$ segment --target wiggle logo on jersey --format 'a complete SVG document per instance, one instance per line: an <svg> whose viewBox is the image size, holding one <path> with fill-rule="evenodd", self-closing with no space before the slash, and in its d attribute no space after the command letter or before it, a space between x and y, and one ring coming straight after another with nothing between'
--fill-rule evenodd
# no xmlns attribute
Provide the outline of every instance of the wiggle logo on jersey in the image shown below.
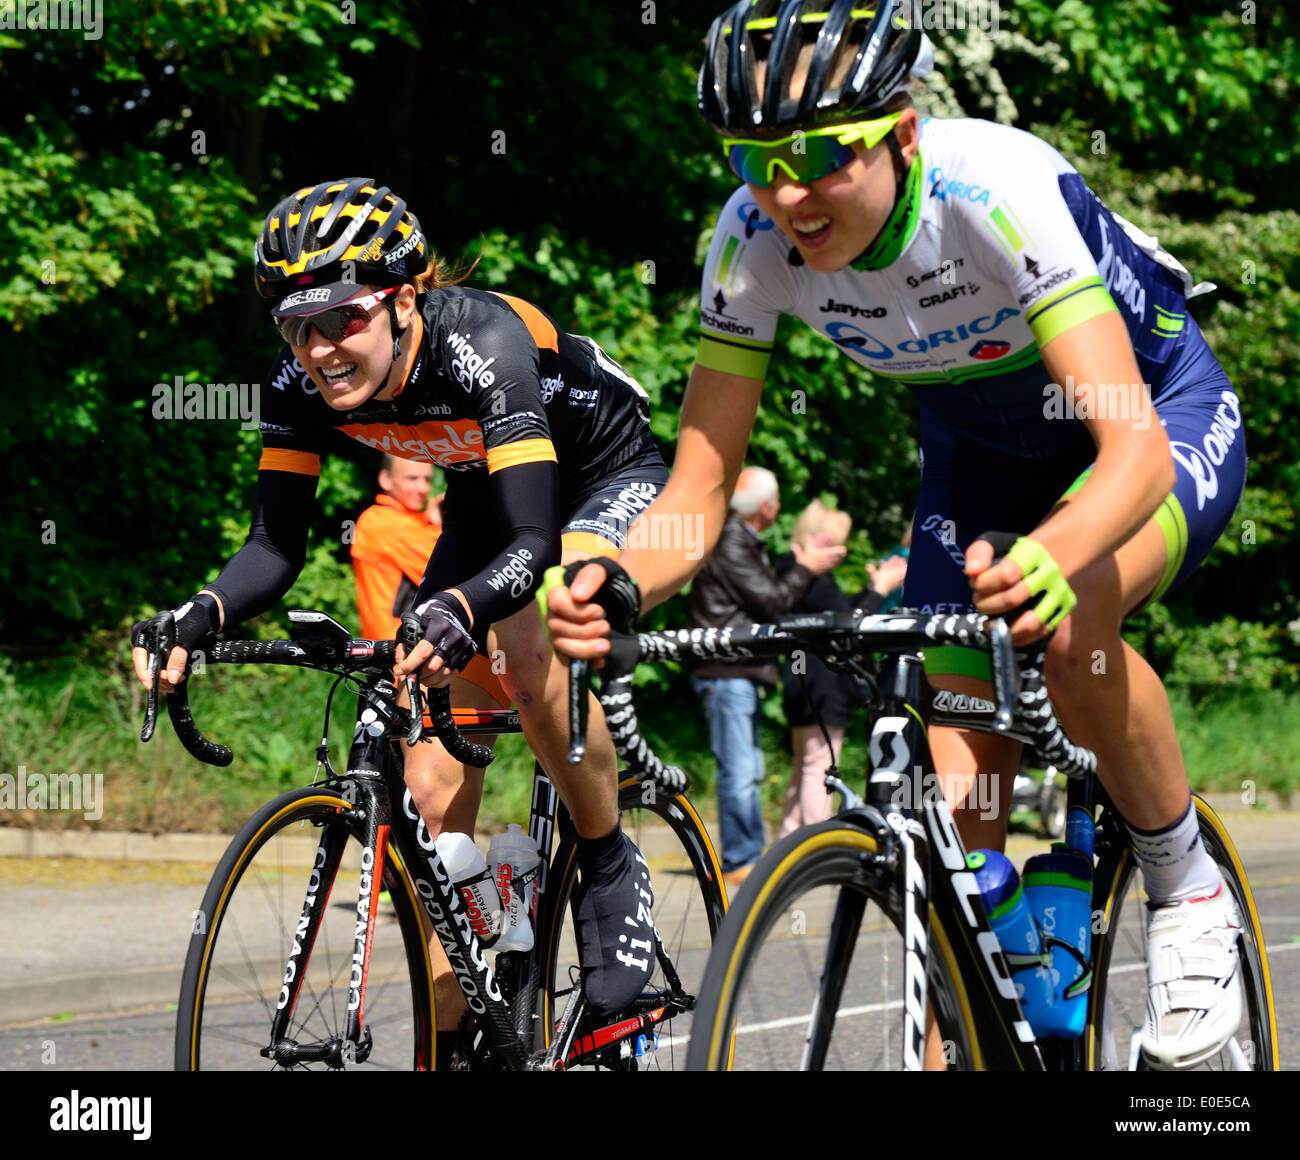
<svg viewBox="0 0 1300 1160"><path fill-rule="evenodd" d="M471 334L461 335L453 332L448 336L447 345L458 357L449 365L458 382L468 391L472 389L477 378L479 386L486 388L492 386L495 380L495 373L487 369L496 361L495 357L484 360L470 343Z"/></svg>
<svg viewBox="0 0 1300 1160"><path fill-rule="evenodd" d="M281 365L270 385L278 390L283 391L293 382L296 375L303 393L308 395L318 393L318 389L296 357L292 361Z"/></svg>
<svg viewBox="0 0 1300 1160"><path fill-rule="evenodd" d="M835 344L849 353L879 360L891 359L899 352L906 354L921 354L943 345L964 342L972 336L991 332L1008 319L1019 316L1020 310L1005 306L992 317L985 315L951 328L935 330L925 337L905 340L899 343L895 350L852 323L840 322L829 323L824 330ZM982 357L993 358L999 355L990 354Z"/></svg>
<svg viewBox="0 0 1300 1160"><path fill-rule="evenodd" d="M549 405L557 391L563 390L565 386L562 373L552 377L544 377L540 379L540 383L542 394L543 405Z"/></svg>

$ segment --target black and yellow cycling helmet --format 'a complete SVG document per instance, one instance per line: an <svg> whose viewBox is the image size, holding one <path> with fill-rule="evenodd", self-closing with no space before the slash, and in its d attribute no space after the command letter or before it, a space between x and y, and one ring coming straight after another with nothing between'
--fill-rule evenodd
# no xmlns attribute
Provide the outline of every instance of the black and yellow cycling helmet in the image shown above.
<svg viewBox="0 0 1300 1160"><path fill-rule="evenodd" d="M425 269L426 240L418 222L401 199L369 178L350 178L299 189L276 206L268 216L255 248L255 282L260 296L279 300L298 291L308 291L315 308L326 308L357 293L360 285L394 286L408 282Z"/></svg>
<svg viewBox="0 0 1300 1160"><path fill-rule="evenodd" d="M712 23L698 83L697 103L704 120L722 135L739 136L758 130L790 130L843 120L846 114L876 111L906 84L926 44L915 0L742 0Z"/></svg>

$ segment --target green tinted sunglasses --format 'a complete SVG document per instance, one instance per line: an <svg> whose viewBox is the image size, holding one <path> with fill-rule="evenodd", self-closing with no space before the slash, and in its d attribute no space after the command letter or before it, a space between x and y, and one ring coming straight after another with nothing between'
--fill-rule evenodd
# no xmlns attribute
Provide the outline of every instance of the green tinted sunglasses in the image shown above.
<svg viewBox="0 0 1300 1160"><path fill-rule="evenodd" d="M770 186L775 179L775 169L779 166L794 182L807 184L827 176L848 164L856 156L852 145L860 140L868 149L874 147L895 127L903 114L899 112L879 119L795 132L791 136L772 141L732 138L724 139L722 144L732 171L748 184L762 188Z"/></svg>

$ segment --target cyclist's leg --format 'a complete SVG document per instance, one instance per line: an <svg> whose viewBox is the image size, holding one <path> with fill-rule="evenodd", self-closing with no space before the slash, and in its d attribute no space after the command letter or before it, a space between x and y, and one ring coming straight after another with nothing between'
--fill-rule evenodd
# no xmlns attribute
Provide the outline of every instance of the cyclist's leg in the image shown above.
<svg viewBox="0 0 1300 1160"><path fill-rule="evenodd" d="M1032 461L998 454L932 422L923 426L924 469L917 506L903 598L904 606L935 615L974 612L969 582L964 571L966 547L981 533L994 530L1028 532L1041 521L1053 502L1091 460L1093 448L1085 433L1051 459ZM929 731L930 755L965 849L1004 849L1010 800L1020 762L1021 743L984 733L937 727ZM933 687L987 699L992 695L988 654L965 648L926 649L926 674ZM935 1071L945 1067L943 1046L931 1018L927 1024L926 1067ZM902 788L913 791L909 779Z"/></svg>
<svg viewBox="0 0 1300 1160"><path fill-rule="evenodd" d="M618 821L617 758L600 706L594 695L589 696L587 751L583 762L575 766L567 764L569 741L568 669L553 652L535 602L492 629L506 657L502 682L517 708L527 738L566 804L579 837L596 838L609 834ZM562 564L599 556L617 557L626 545L628 529L638 514L650 505L667 480L667 471L657 450L640 456L566 501L566 522L562 530Z"/></svg>
<svg viewBox="0 0 1300 1160"><path fill-rule="evenodd" d="M568 808L578 834L592 839L608 833L617 823L617 760L600 705L594 695L589 695L587 749L583 762L569 766L568 669L552 651L534 602L507 619L492 626L488 639L490 652L499 649L505 655L501 683L517 710L528 742ZM561 561L589 558L591 552L566 549Z"/></svg>
<svg viewBox="0 0 1300 1160"><path fill-rule="evenodd" d="M461 832L473 835L483 790L484 771L463 764L453 759L438 741L407 749L404 755L404 778L415 806L433 839L443 832ZM465 999L437 936L430 931L429 946L434 975L436 1020L438 1032L455 1032L466 1009ZM451 702L454 707L495 709L506 707L484 689L462 677L454 677L450 685ZM493 745L495 737L477 737L476 742Z"/></svg>
<svg viewBox="0 0 1300 1160"><path fill-rule="evenodd" d="M528 742L567 806L579 838L576 854L581 875L572 902L580 942L584 991L597 1015L614 1016L636 998L654 968L652 909L654 901L647 862L619 825L617 757L598 702L590 695L586 755L579 765L569 765L568 669L553 653L535 604L492 627L488 646L504 649L505 663L501 682L516 706ZM568 548L564 560L591 558L591 550Z"/></svg>

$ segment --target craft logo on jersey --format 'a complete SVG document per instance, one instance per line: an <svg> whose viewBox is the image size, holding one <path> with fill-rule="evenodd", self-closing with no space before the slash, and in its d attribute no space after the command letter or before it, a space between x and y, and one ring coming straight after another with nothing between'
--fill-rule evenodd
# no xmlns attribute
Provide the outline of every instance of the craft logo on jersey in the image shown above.
<svg viewBox="0 0 1300 1160"><path fill-rule="evenodd" d="M740 219L744 226L745 236L747 240L753 237L755 232L771 230L775 227L775 222L761 213L756 203L749 201L741 203L737 212Z"/></svg>
<svg viewBox="0 0 1300 1160"><path fill-rule="evenodd" d="M476 379L479 386L486 388L492 386L495 380L495 373L487 369L496 361L495 357L484 360L470 343L471 334L462 335L454 332L447 337L447 346L458 356L451 364L450 368L461 385L468 391L472 390Z"/></svg>
<svg viewBox="0 0 1300 1160"><path fill-rule="evenodd" d="M959 181L946 181L940 167L933 167L929 173L929 181L931 185L931 196L942 201L949 197L987 206L989 202L990 192L988 188Z"/></svg>
<svg viewBox="0 0 1300 1160"><path fill-rule="evenodd" d="M892 359L898 353L915 355L931 351L943 345L964 342L974 335L986 334L996 329L1007 319L1019 316L1020 312L1015 308L1003 307L993 316L984 315L950 328L937 329L923 337L907 339L899 343L895 350L851 322L833 322L826 326L826 334L846 352L878 360Z"/></svg>

